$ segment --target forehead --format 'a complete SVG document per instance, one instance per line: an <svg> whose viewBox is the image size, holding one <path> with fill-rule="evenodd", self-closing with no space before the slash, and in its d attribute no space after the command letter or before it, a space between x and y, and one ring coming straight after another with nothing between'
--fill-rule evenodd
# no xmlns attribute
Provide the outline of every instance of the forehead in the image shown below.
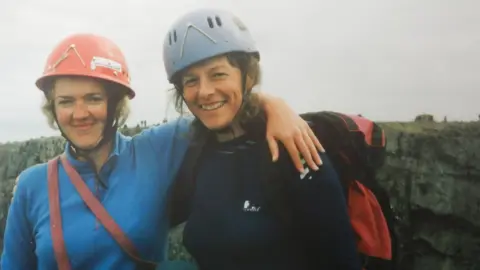
<svg viewBox="0 0 480 270"><path fill-rule="evenodd" d="M189 68L185 73L185 75L191 75L200 72L208 71L213 69L220 68L233 68L233 67L229 62L227 57L225 56L218 56L220 57L215 57L211 59L206 60L195 65Z"/></svg>
<svg viewBox="0 0 480 270"><path fill-rule="evenodd" d="M81 96L89 94L104 94L105 90L102 84L98 81L91 78L75 77L63 77L55 80L54 84L53 91L55 97L64 96L70 96L72 97L77 96Z"/></svg>

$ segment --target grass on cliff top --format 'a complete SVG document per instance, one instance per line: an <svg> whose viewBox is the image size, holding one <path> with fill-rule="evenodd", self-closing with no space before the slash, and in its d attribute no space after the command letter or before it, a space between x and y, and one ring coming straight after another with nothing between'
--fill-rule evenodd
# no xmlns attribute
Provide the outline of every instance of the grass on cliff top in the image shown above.
<svg viewBox="0 0 480 270"><path fill-rule="evenodd" d="M461 129L480 128L480 121L475 122L379 122L379 125L387 131L401 132L408 133L426 133L442 131L444 130Z"/></svg>

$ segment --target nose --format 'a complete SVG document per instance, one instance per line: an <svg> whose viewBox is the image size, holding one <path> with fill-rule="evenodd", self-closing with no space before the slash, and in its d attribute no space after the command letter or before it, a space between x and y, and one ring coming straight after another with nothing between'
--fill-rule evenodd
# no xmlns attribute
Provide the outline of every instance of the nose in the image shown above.
<svg viewBox="0 0 480 270"><path fill-rule="evenodd" d="M88 105L81 101L77 101L73 109L73 113L72 115L73 119L83 119L88 117L89 115Z"/></svg>
<svg viewBox="0 0 480 270"><path fill-rule="evenodd" d="M209 82L209 80L204 79L200 79L199 82L198 97L201 98L206 98L214 94L215 90L215 88L213 84Z"/></svg>

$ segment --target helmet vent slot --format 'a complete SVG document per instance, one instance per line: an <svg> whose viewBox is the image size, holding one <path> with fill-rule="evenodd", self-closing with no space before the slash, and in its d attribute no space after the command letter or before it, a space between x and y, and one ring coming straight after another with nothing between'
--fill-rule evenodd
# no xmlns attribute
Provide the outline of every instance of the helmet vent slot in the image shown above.
<svg viewBox="0 0 480 270"><path fill-rule="evenodd" d="M208 17L207 20L208 24L210 28L214 28L214 26L213 21L211 17Z"/></svg>
<svg viewBox="0 0 480 270"><path fill-rule="evenodd" d="M222 26L222 22L219 16L215 16L215 20L217 25L220 27Z"/></svg>

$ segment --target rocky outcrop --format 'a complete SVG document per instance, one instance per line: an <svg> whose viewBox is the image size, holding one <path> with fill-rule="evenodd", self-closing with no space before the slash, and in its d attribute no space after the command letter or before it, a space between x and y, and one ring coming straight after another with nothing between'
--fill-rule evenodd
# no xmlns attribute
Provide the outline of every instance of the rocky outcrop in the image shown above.
<svg viewBox="0 0 480 270"><path fill-rule="evenodd" d="M480 122L460 123L439 123L422 121L410 123L381 123L388 137L388 155L386 164L378 173L379 180L391 194L392 205L397 216L398 223L397 230L400 236L401 252L400 269L425 270L480 270L480 195ZM62 151L64 143L62 138L41 138L15 144L0 145L0 191L3 195L0 199L0 232L3 236L4 225L15 177L24 169L34 164L45 161ZM190 259L181 245L181 227L172 230L170 237L170 258Z"/></svg>
<svg viewBox="0 0 480 270"><path fill-rule="evenodd" d="M480 122L470 123L392 123L383 125L387 133L388 143L388 161L377 177L389 191L399 220L398 230L401 236L402 252L401 269L409 269L476 270L480 269L480 204Z"/></svg>
<svg viewBox="0 0 480 270"><path fill-rule="evenodd" d="M5 145L0 145L0 219L0 223L1 247L3 247L3 234L8 208L12 195L12 191L16 178L21 171L35 164L43 162L62 152L64 145L64 140L60 137L50 137L46 138L34 139L19 143L13 143Z"/></svg>

